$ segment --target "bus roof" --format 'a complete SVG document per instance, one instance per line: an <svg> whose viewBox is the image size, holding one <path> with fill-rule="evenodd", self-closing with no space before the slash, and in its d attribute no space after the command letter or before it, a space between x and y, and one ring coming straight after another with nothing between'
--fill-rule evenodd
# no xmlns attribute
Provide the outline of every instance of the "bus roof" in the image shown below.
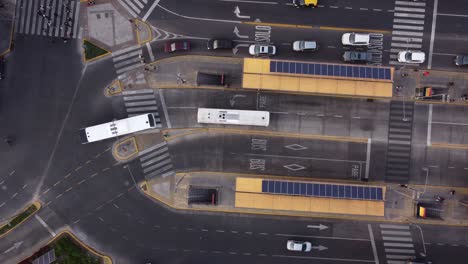
<svg viewBox="0 0 468 264"><path fill-rule="evenodd" d="M248 110L226 109L200 108L199 107L197 117L197 121L200 123L223 124L242 125L247 125L268 126L270 117L269 112L265 111L252 111Z"/></svg>

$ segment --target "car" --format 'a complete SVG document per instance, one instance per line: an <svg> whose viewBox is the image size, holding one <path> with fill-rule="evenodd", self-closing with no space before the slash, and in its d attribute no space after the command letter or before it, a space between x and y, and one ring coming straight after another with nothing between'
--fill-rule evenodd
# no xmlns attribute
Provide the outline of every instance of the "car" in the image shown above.
<svg viewBox="0 0 468 264"><path fill-rule="evenodd" d="M176 41L166 42L164 47L164 51L167 53L171 53L177 51L189 51L190 49L190 42L185 40L178 40Z"/></svg>
<svg viewBox="0 0 468 264"><path fill-rule="evenodd" d="M276 48L274 45L260 44L253 44L249 46L249 54L254 56L269 55L275 55L276 53Z"/></svg>
<svg viewBox="0 0 468 264"><path fill-rule="evenodd" d="M425 60L425 53L421 51L415 51L407 50L405 51L400 51L397 56L398 62L409 63L414 63L418 64L419 63L423 63Z"/></svg>
<svg viewBox="0 0 468 264"><path fill-rule="evenodd" d="M342 57L345 62L362 62L360 63L371 62L372 60L372 53L368 52L356 51L347 51L345 52L344 52Z"/></svg>
<svg viewBox="0 0 468 264"><path fill-rule="evenodd" d="M288 250L293 251L303 252L307 252L311 251L312 247L312 245L310 242L306 241L302 241L288 240L286 246Z"/></svg>
<svg viewBox="0 0 468 264"><path fill-rule="evenodd" d="M299 52L308 51L314 51L318 50L318 46L316 42L317 41L313 41L297 40L299 41L294 41L292 46L293 51L301 51Z"/></svg>
<svg viewBox="0 0 468 264"><path fill-rule="evenodd" d="M305 7L310 7L314 8L317 7L318 3L318 0L293 0L292 2L293 6L298 7L296 8Z"/></svg>
<svg viewBox="0 0 468 264"><path fill-rule="evenodd" d="M366 33L344 33L342 36L342 43L343 45L354 46L368 46L370 42L370 34Z"/></svg>
<svg viewBox="0 0 468 264"><path fill-rule="evenodd" d="M225 39L210 39L207 43L207 49L209 50L228 49L232 49L233 47L233 43L231 40Z"/></svg>
<svg viewBox="0 0 468 264"><path fill-rule="evenodd" d="M463 55L459 55L455 57L454 61L455 65L460 66L464 66L468 65L468 56Z"/></svg>

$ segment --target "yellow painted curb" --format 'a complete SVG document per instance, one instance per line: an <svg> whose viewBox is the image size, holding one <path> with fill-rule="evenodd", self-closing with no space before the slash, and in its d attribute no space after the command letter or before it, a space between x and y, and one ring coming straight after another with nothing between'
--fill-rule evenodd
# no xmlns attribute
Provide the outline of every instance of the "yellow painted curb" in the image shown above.
<svg viewBox="0 0 468 264"><path fill-rule="evenodd" d="M188 134L217 132L220 133L236 134L251 135L257 135L279 137L285 137L307 139L314 139L328 141L352 142L357 143L367 143L368 142L367 138L355 138L349 137L329 136L325 135L305 134L292 133L282 132L264 131L252 130L230 129L226 128L201 128ZM166 141L168 141L187 134L185 134L180 134L182 135L177 135L173 137L166 138ZM171 131L166 129L162 131L168 133Z"/></svg>
<svg viewBox="0 0 468 264"><path fill-rule="evenodd" d="M9 53L11 50L13 40L14 24L15 24L13 20L12 23L10 31L10 42L8 48L0 54L0 58L1 57ZM17 19L16 16L13 16L14 19Z"/></svg>
<svg viewBox="0 0 468 264"><path fill-rule="evenodd" d="M105 94L108 96L112 96L116 94L120 94L121 93L123 89L122 88L122 84L120 80L118 79L117 79L112 82L112 83L107 86L105 90ZM113 91L110 88L115 85L119 88Z"/></svg>
<svg viewBox="0 0 468 264"><path fill-rule="evenodd" d="M323 26L318 27L323 30L337 31L341 31L360 32L377 33L386 34L390 34L391 32L390 30L386 30L368 29L351 28L339 27L335 27Z"/></svg>
<svg viewBox="0 0 468 264"><path fill-rule="evenodd" d="M83 53L82 58L84 63L86 63L98 60L99 59L112 53L112 52L106 49L99 46L87 39L83 39L83 46L85 41L89 42L94 45L106 51L107 53L100 55L94 58L92 58L88 60L86 59L85 54L84 47L83 49Z"/></svg>
<svg viewBox="0 0 468 264"><path fill-rule="evenodd" d="M151 41L152 39L152 32L151 28L148 23L142 21L138 19L135 19L134 22L136 26L137 41L139 45L142 45L146 43ZM142 41L140 38L139 28L139 24L142 25L146 26L149 33L148 35L148 39Z"/></svg>
<svg viewBox="0 0 468 264"><path fill-rule="evenodd" d="M6 224L2 225L0 228L2 228L7 225L8 225L8 223L20 214L22 213L30 207L31 205L35 205L36 206L36 210L27 217L17 224L16 226L9 230L5 233L1 235L0 234L0 238L5 236L18 227L27 220L38 212L41 208L41 203L38 201L34 201L33 203L28 205L21 210L21 212L9 219Z"/></svg>
<svg viewBox="0 0 468 264"><path fill-rule="evenodd" d="M424 104L431 104L448 105L453 105L464 106L468 106L468 103L466 102L451 102L433 101L428 101L412 99L415 103Z"/></svg>
<svg viewBox="0 0 468 264"><path fill-rule="evenodd" d="M112 260L109 256L102 254L96 250L95 250L77 238L69 229L64 229L66 230L63 230L58 234L54 237L49 240L46 244L47 245L51 244L62 236L66 234L70 236L73 240L82 246L82 247L91 252L95 255L101 258L102 258L104 264L113 264ZM26 258L26 259L30 257L30 256Z"/></svg>
<svg viewBox="0 0 468 264"><path fill-rule="evenodd" d="M113 146L112 151L113 155L119 159L123 161L129 160L130 158L139 153L139 149L135 137L129 137L131 138L127 138L121 141L119 141ZM127 157L123 157L118 154L117 149L119 146L131 140L135 147L135 151L128 156Z"/></svg>
<svg viewBox="0 0 468 264"><path fill-rule="evenodd" d="M468 149L468 144L455 144L437 143L430 143L432 144L428 147L440 148L444 148L459 149Z"/></svg>

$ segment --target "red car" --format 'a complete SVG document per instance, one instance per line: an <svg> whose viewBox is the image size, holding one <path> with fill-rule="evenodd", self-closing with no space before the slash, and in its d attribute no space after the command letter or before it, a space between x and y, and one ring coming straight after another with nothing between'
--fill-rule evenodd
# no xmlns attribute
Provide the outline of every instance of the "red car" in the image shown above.
<svg viewBox="0 0 468 264"><path fill-rule="evenodd" d="M177 51L189 51L190 49L190 42L185 40L181 40L179 41L174 41L165 43L164 50L167 53L171 53Z"/></svg>

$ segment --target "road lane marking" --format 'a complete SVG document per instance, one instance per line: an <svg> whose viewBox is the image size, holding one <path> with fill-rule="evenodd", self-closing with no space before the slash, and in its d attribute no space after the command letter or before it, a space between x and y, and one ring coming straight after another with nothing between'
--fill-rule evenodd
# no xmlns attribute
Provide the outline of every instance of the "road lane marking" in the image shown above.
<svg viewBox="0 0 468 264"><path fill-rule="evenodd" d="M65 180L66 179L70 177L72 175L70 173L64 176Z"/></svg>
<svg viewBox="0 0 468 264"><path fill-rule="evenodd" d="M420 20L404 19L400 19L396 18L392 21L395 23L400 23L413 24L424 25L425 20Z"/></svg>
<svg viewBox="0 0 468 264"><path fill-rule="evenodd" d="M387 230L383 230L380 232L384 235L406 235L410 236L411 234L410 232L404 231L393 231Z"/></svg>
<svg viewBox="0 0 468 264"><path fill-rule="evenodd" d="M450 122L446 122L434 121L431 123L436 124L442 124L451 125L455 125L468 126L468 123L460 123Z"/></svg>
<svg viewBox="0 0 468 264"><path fill-rule="evenodd" d="M64 191L67 192L73 189L73 187L71 187L67 189Z"/></svg>
<svg viewBox="0 0 468 264"><path fill-rule="evenodd" d="M144 45L146 45L148 52L148 53L150 57L150 61L154 61L155 59L150 43L151 42L148 42Z"/></svg>
<svg viewBox="0 0 468 264"><path fill-rule="evenodd" d="M287 258L309 259L326 260L339 261L354 262L363 263L361 262L371 263L375 263L375 260L370 260L352 259L333 258L315 257L302 256L290 255L272 255L272 257Z"/></svg>
<svg viewBox="0 0 468 264"><path fill-rule="evenodd" d="M45 227L48 232L53 236L51 237L55 237L56 235L56 234L47 224L38 214L35 214L35 217L39 223Z"/></svg>
<svg viewBox="0 0 468 264"><path fill-rule="evenodd" d="M63 197L63 193L62 193L58 195L57 194L56 199L57 199L61 197L62 195Z"/></svg>
<svg viewBox="0 0 468 264"><path fill-rule="evenodd" d="M53 186L55 187L56 186L61 183L61 180L57 181L56 184L55 182Z"/></svg>
<svg viewBox="0 0 468 264"><path fill-rule="evenodd" d="M92 178L98 175L98 173L95 173L91 175L90 178Z"/></svg>
<svg viewBox="0 0 468 264"><path fill-rule="evenodd" d="M422 18L422 19L426 16L423 14L419 14L403 13L394 13L394 16L397 17L414 18Z"/></svg>
<svg viewBox="0 0 468 264"><path fill-rule="evenodd" d="M421 6L423 7L427 4L423 2L415 2L414 0L412 1L395 1L395 4L398 5L416 6Z"/></svg>
<svg viewBox="0 0 468 264"><path fill-rule="evenodd" d="M385 252L388 253L403 253L414 254L415 252L415 250L413 249L397 249L389 248L385 248Z"/></svg>
<svg viewBox="0 0 468 264"><path fill-rule="evenodd" d="M384 224L380 224L380 227L383 228L396 229L400 229L409 230L409 226L405 225L398 225Z"/></svg>
<svg viewBox="0 0 468 264"><path fill-rule="evenodd" d="M143 22L145 22L149 16L153 11L154 9L158 4L160 0L155 0L151 6L148 10L147 12L142 19Z"/></svg>
<svg viewBox="0 0 468 264"><path fill-rule="evenodd" d="M427 135L427 143L426 141L427 146L429 146L431 145L431 141L432 125L433 107L433 106L431 103L429 106L428 120Z"/></svg>
<svg viewBox="0 0 468 264"><path fill-rule="evenodd" d="M86 179L85 179L81 180L81 181L77 183L77 185L81 185L82 183L86 181Z"/></svg>
<svg viewBox="0 0 468 264"><path fill-rule="evenodd" d="M217 19L203 18L187 16L179 14L164 7L160 5L158 5L158 7L165 11L174 15L177 16L188 19L197 20L208 21L217 22L234 23L238 24L242 23L242 21L228 20Z"/></svg>
<svg viewBox="0 0 468 264"><path fill-rule="evenodd" d="M425 8L418 8L402 7L395 7L394 9L395 11L412 12L418 12L423 13L425 12Z"/></svg>
<svg viewBox="0 0 468 264"><path fill-rule="evenodd" d="M428 64L428 69L431 69L432 65L432 58L434 46L435 32L437 15L438 1L439 0L435 0L434 3L433 16L432 21L432 25L430 43L429 53Z"/></svg>
<svg viewBox="0 0 468 264"><path fill-rule="evenodd" d="M383 243L384 245L384 247L406 247L410 248L414 247L413 244L399 243Z"/></svg>
<svg viewBox="0 0 468 264"><path fill-rule="evenodd" d="M239 0L220 0L218 1L227 2L236 2L245 3L262 4L266 4L275 5L279 3L275 2L271 2L259 1L255 1Z"/></svg>
<svg viewBox="0 0 468 264"><path fill-rule="evenodd" d="M163 110L163 111L166 121L167 126L169 129L173 127L172 126L169 117L168 112L167 110L165 101L164 96L161 89L158 90L158 91L160 98Z"/></svg>
<svg viewBox="0 0 468 264"><path fill-rule="evenodd" d="M457 56L457 54L445 53L435 53L434 51L433 55L448 56L453 56L453 57Z"/></svg>
<svg viewBox="0 0 468 264"><path fill-rule="evenodd" d="M292 156L280 155L261 154L249 153L242 153L242 155L255 156L267 157L280 158L290 158L294 159L311 160L327 161L334 162L338 162L357 163L365 163L365 161L353 160L330 159L323 158L303 157ZM237 153L230 152L230 154L236 155Z"/></svg>
<svg viewBox="0 0 468 264"><path fill-rule="evenodd" d="M75 168L75 172L81 169L83 167L81 166L77 166L79 167Z"/></svg>
<svg viewBox="0 0 468 264"><path fill-rule="evenodd" d="M393 237L383 236L382 238L383 240L392 241L401 241L412 242L412 238L410 237Z"/></svg>
<svg viewBox="0 0 468 264"><path fill-rule="evenodd" d="M341 240L358 241L370 241L370 239L360 238L354 238L336 237L317 236L302 235L292 234L287 234L277 233L279 234L274 234L275 236L294 237L313 238L326 239L337 240Z"/></svg>
<svg viewBox="0 0 468 264"><path fill-rule="evenodd" d="M468 17L468 15L458 14L452 14L444 13L440 13L436 15L441 16L445 16L460 17Z"/></svg>
<svg viewBox="0 0 468 264"><path fill-rule="evenodd" d="M375 264L379 264L379 260L376 247L375 241L371 225L369 223L368 225L368 229L371 242L371 247L372 245L373 252L375 263Z"/></svg>
<svg viewBox="0 0 468 264"><path fill-rule="evenodd" d="M371 138L368 138L367 146L366 157L365 178L368 179L369 177L370 164L371 150Z"/></svg>

